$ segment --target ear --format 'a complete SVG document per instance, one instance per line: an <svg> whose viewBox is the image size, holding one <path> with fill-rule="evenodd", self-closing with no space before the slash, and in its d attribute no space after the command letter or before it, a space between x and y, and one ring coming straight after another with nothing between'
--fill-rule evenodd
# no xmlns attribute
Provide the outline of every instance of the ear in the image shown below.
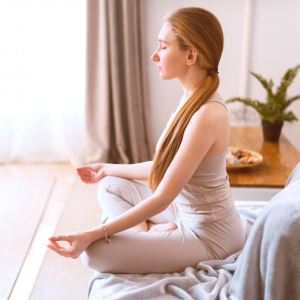
<svg viewBox="0 0 300 300"><path fill-rule="evenodd" d="M189 49L187 53L187 57L186 61L187 65L191 65L195 63L197 60L199 56L199 55L194 54L197 53L197 50L193 49Z"/></svg>

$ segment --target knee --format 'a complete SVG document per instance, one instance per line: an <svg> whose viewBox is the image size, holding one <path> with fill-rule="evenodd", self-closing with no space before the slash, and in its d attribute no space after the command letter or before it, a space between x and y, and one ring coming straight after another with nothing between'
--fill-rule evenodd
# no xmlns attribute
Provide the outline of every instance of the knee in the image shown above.
<svg viewBox="0 0 300 300"><path fill-rule="evenodd" d="M97 271L101 272L101 266L99 270L99 263L101 263L101 259L104 259L104 257L100 257L102 258L97 260L96 255L96 253L94 253L93 248L92 250L90 245L81 255L81 258L84 264L89 268L95 271Z"/></svg>
<svg viewBox="0 0 300 300"><path fill-rule="evenodd" d="M86 266L87 267L93 271L102 272L103 272L100 266L100 269L99 267L99 261L97 264L94 259L87 254L85 250L81 255L81 258L83 262Z"/></svg>
<svg viewBox="0 0 300 300"><path fill-rule="evenodd" d="M104 199L103 194L107 193L114 194L120 196L121 196L124 187L127 191L130 187L130 180L121 177L113 176L105 176L100 182L97 193L98 199L99 200Z"/></svg>
<svg viewBox="0 0 300 300"><path fill-rule="evenodd" d="M84 251L80 256L82 260L82 261L87 267L91 268L90 265L90 258L86 251Z"/></svg>
<svg viewBox="0 0 300 300"><path fill-rule="evenodd" d="M98 190L99 189L104 190L108 190L110 185L114 182L116 177L112 176L105 176L105 177L101 179L99 186Z"/></svg>
<svg viewBox="0 0 300 300"><path fill-rule="evenodd" d="M82 260L85 265L89 268L95 271L102 272L106 272L110 271L110 267L115 260L114 257L114 253L113 246L109 243L107 243L105 239L101 239L89 245L83 253L82 251L81 258Z"/></svg>
<svg viewBox="0 0 300 300"><path fill-rule="evenodd" d="M102 178L98 187L97 194L99 202L103 197L102 198L103 193L111 193L111 185L116 183L118 177L112 176L104 176L106 177Z"/></svg>

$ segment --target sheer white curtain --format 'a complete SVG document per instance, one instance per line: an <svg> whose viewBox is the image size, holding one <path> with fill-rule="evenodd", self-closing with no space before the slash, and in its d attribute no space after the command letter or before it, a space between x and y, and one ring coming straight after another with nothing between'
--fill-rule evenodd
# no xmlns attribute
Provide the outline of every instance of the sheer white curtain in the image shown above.
<svg viewBox="0 0 300 300"><path fill-rule="evenodd" d="M85 71L86 49L86 1L35 0L23 1L10 0L0 2L0 144L0 163L16 161L23 162L36 162L69 161L74 165L85 164Z"/></svg>

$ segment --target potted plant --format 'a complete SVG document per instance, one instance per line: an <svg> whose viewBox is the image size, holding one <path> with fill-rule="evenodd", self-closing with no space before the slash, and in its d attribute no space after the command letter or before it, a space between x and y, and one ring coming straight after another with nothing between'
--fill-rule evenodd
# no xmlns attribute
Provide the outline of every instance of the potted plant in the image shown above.
<svg viewBox="0 0 300 300"><path fill-rule="evenodd" d="M284 121L292 122L293 121L298 120L292 111L286 112L287 107L296 100L300 99L300 95L287 98L287 89L293 81L296 76L300 66L299 64L295 68L289 69L287 71L281 79L280 85L277 88L276 93L274 93L272 89L274 84L272 78L268 81L258 74L250 72L254 77L258 79L267 92L266 98L266 102L261 102L257 100L253 100L249 98L244 98L236 97L228 99L225 103L237 102L241 102L245 104L254 108L258 113L262 122L264 140L267 141L278 142L282 126Z"/></svg>

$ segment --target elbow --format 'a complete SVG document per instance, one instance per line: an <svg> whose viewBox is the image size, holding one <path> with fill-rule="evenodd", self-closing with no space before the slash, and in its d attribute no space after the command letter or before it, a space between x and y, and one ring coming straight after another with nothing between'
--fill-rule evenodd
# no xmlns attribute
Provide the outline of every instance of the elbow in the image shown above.
<svg viewBox="0 0 300 300"><path fill-rule="evenodd" d="M170 204L171 203L166 203L162 204L162 205L160 209L160 212L162 212L167 209Z"/></svg>
<svg viewBox="0 0 300 300"><path fill-rule="evenodd" d="M166 199L164 197L158 196L156 200L157 200L158 206L157 211L158 209L158 213L160 213L167 209L170 204L173 201L166 201Z"/></svg>
<svg viewBox="0 0 300 300"><path fill-rule="evenodd" d="M156 189L152 195L151 197L152 199L152 207L156 212L156 214L160 213L167 209L169 206L173 201L174 200L173 195L172 195L169 193L167 193L158 189Z"/></svg>

